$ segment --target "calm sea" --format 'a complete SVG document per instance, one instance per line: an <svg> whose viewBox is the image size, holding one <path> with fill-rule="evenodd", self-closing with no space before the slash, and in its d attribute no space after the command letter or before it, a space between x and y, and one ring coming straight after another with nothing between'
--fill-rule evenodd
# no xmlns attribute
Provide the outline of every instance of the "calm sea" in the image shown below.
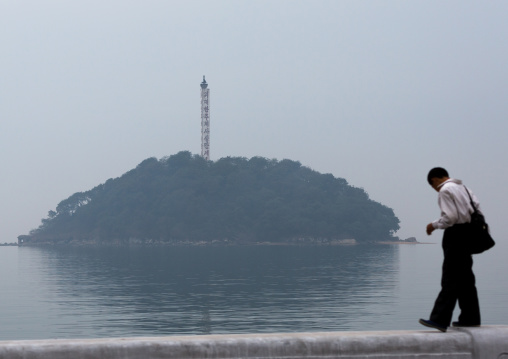
<svg viewBox="0 0 508 359"><path fill-rule="evenodd" d="M201 334L375 330L424 329L416 321L421 317L427 317L438 292L442 257L439 243L431 244L331 246L301 247L289 246L202 247L58 248L0 247L0 340L150 336ZM484 324L508 324L508 263L499 244L490 252L475 257L475 267Z"/></svg>

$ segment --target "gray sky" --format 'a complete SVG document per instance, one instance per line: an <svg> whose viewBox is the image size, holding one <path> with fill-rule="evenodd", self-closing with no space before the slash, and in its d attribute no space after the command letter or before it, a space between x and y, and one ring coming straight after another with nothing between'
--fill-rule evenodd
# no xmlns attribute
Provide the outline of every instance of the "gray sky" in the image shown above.
<svg viewBox="0 0 508 359"><path fill-rule="evenodd" d="M27 234L63 199L125 173L150 156L159 158L185 150L200 154L200 83L204 74L211 90L211 156L213 160L228 156L288 158L323 173L330 173L366 190L371 198L393 208L401 223L400 237L416 236L420 240L439 241L441 233L425 236L425 225L438 216L437 195L425 182L429 168L440 165L472 187L479 197L495 238L502 241L508 234L505 212L508 199L506 155L508 126L508 1L272 1L138 1L128 0L94 1L4 1L0 2L0 153L1 163L0 242L15 242L18 234Z"/></svg>

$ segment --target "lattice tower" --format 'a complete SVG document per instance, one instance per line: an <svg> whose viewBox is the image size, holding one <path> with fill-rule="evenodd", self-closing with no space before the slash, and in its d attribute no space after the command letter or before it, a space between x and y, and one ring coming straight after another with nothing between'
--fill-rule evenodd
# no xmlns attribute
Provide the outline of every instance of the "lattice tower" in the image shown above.
<svg viewBox="0 0 508 359"><path fill-rule="evenodd" d="M203 77L203 82L200 84L201 88L201 156L207 160L210 160L210 90L204 76Z"/></svg>

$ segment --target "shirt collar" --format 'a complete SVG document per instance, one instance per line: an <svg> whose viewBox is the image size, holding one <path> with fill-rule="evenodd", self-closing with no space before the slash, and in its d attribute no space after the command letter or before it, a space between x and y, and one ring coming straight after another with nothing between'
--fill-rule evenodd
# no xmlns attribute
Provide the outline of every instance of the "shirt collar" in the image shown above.
<svg viewBox="0 0 508 359"><path fill-rule="evenodd" d="M450 179L447 180L438 185L437 188L441 188L442 186L452 180Z"/></svg>

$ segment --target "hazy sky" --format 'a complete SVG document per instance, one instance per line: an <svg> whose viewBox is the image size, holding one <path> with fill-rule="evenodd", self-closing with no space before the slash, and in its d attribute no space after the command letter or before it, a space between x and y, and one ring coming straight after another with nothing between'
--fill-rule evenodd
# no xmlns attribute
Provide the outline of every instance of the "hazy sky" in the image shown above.
<svg viewBox="0 0 508 359"><path fill-rule="evenodd" d="M9 242L37 227L48 212L66 197L122 175L148 157L163 157L185 150L200 154L200 83L204 74L211 90L211 160L227 156L262 157L295 160L315 170L346 179L352 185L366 189L371 198L393 208L401 223L400 237L416 236L418 240L440 241L441 233L425 236L425 225L438 216L437 195L425 182L429 168L441 165L471 186L480 199L495 238L500 241L508 237L508 225L505 216L508 193L507 141L508 127L508 1L359 1L222 1L135 1L131 0L43 1L4 0L0 2L0 153L1 163L0 242Z"/></svg>

